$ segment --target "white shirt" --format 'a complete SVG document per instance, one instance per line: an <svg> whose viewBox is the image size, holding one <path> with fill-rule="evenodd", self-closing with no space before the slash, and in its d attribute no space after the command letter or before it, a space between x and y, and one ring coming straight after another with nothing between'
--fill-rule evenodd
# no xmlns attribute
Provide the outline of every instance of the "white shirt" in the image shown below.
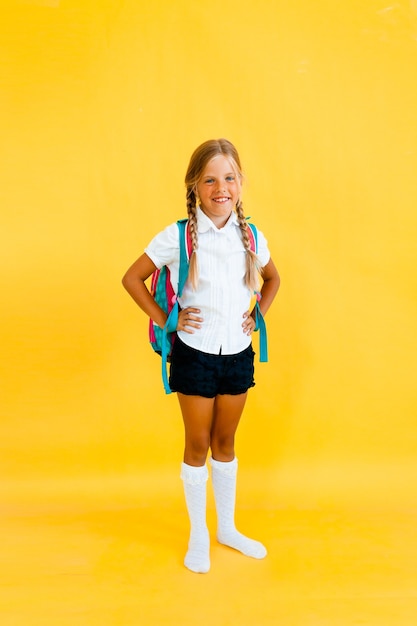
<svg viewBox="0 0 417 626"><path fill-rule="evenodd" d="M182 296L179 300L181 308L194 307L200 309L203 320L200 329L195 329L193 334L178 330L178 335L183 342L196 349L212 354L236 354L245 349L251 342L251 337L246 335L242 330L243 314L249 309L252 293L244 283L245 267L245 251L236 214L233 212L224 227L219 230L199 207L197 213L198 235L198 249L197 253L199 273L198 287L195 292L189 284L185 285ZM171 283L177 291L179 266L179 233L177 224L173 223L154 237L144 251L158 268L168 264L171 274ZM258 230L258 247L257 254L263 267L269 262L270 255L264 235Z"/></svg>

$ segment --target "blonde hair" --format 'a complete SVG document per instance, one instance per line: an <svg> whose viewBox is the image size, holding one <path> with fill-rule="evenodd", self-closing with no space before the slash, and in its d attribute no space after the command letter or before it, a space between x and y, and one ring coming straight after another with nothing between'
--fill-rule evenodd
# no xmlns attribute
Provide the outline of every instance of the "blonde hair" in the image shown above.
<svg viewBox="0 0 417 626"><path fill-rule="evenodd" d="M185 178L186 192L186 201L189 224L189 228L193 251L190 259L189 278L192 287L196 290L198 283L198 262L197 258L198 242L197 213L197 198L196 189L206 166L215 156L222 155L228 158L241 180L243 175L238 152L232 143L226 139L218 139L216 140L208 140L195 149L191 157ZM242 237L242 241L246 254L246 261L245 284L252 291L258 290L258 274L262 271L260 262L255 252L252 251L248 232L248 228L241 200L239 199L235 208Z"/></svg>

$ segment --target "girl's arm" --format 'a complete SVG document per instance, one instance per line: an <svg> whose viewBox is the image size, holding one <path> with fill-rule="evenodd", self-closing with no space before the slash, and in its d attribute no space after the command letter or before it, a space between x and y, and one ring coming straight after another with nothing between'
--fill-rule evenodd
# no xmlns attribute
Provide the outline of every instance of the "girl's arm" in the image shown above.
<svg viewBox="0 0 417 626"><path fill-rule="evenodd" d="M166 314L159 306L151 295L145 283L145 282L157 268L147 255L144 254L139 257L127 271L122 280L123 285L133 299L138 305L159 327L163 328L167 318Z"/></svg>
<svg viewBox="0 0 417 626"><path fill-rule="evenodd" d="M145 282L157 268L147 255L143 254L127 271L122 280L123 285L133 299L144 312L162 329L167 321L167 315L159 306L151 295L145 283ZM203 320L199 315L200 309L193 307L189 307L179 311L177 329L191 334L201 327Z"/></svg>
<svg viewBox="0 0 417 626"><path fill-rule="evenodd" d="M262 274L263 284L260 292L262 297L259 303L260 309L263 316L266 314L276 295L280 286L280 278L277 270L271 258L268 263L263 268Z"/></svg>
<svg viewBox="0 0 417 626"><path fill-rule="evenodd" d="M263 267L262 277L263 279L263 284L260 292L262 297L259 304L262 315L264 316L268 310L280 286L280 277L271 258L265 267ZM253 332L255 324L256 314L256 309L254 306L252 312L248 311L243 314L244 320L242 324L243 332L249 335Z"/></svg>

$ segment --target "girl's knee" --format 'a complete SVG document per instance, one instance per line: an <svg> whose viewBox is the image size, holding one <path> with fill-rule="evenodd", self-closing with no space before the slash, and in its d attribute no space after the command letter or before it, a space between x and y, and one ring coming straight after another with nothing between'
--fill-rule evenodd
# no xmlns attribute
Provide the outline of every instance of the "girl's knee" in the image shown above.
<svg viewBox="0 0 417 626"><path fill-rule="evenodd" d="M233 460L234 456L234 436L225 436L227 435L220 436L216 435L212 437L211 448L213 456L216 460L222 461L226 461Z"/></svg>
<svg viewBox="0 0 417 626"><path fill-rule="evenodd" d="M203 465L206 461L210 445L209 439L202 437L186 441L184 457L186 463L193 465Z"/></svg>

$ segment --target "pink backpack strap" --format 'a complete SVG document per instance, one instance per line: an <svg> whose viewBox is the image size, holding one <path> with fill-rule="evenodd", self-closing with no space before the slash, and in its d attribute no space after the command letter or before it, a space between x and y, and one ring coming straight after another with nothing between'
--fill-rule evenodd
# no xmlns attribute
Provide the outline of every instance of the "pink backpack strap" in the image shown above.
<svg viewBox="0 0 417 626"><path fill-rule="evenodd" d="M249 223L247 223L247 231L250 242L250 246L252 251L256 253L257 251L257 241L256 236L254 232L255 226Z"/></svg>
<svg viewBox="0 0 417 626"><path fill-rule="evenodd" d="M186 246L187 254L188 262L193 252L193 247L192 242L189 225L189 221L187 219L186 228L185 226Z"/></svg>

